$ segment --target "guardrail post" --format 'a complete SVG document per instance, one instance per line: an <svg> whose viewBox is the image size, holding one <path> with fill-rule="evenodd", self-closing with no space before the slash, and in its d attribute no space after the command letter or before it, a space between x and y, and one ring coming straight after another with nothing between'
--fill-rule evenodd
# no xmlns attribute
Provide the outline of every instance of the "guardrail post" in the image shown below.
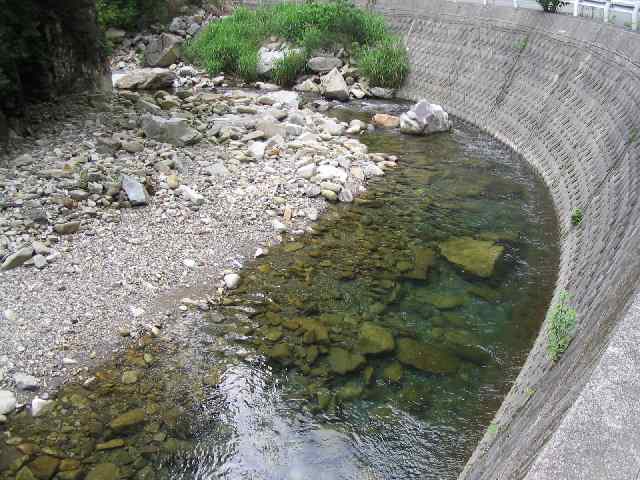
<svg viewBox="0 0 640 480"><path fill-rule="evenodd" d="M515 7L517 10L518 6L518 0L513 0L514 9Z"/></svg>
<svg viewBox="0 0 640 480"><path fill-rule="evenodd" d="M632 30L637 30L638 24L638 12L640 5L639 1L636 1L633 9L632 16Z"/></svg>
<svg viewBox="0 0 640 480"><path fill-rule="evenodd" d="M573 16L576 17L578 16L579 0L574 0L573 3Z"/></svg>
<svg viewBox="0 0 640 480"><path fill-rule="evenodd" d="M603 17L604 23L608 23L609 19L609 12L610 4L608 0L605 4L603 13Z"/></svg>

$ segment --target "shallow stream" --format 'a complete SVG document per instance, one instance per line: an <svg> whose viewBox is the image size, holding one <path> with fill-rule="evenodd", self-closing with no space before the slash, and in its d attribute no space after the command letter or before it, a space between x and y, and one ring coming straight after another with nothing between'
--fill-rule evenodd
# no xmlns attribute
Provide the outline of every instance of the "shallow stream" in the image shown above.
<svg viewBox="0 0 640 480"><path fill-rule="evenodd" d="M370 150L399 156L399 167L370 184L368 193L350 205L332 205L315 227L315 233L289 239L244 269L242 286L224 299L219 309L189 312L181 328L188 338L178 345L145 338L131 351L96 372L96 379L88 385L71 385L61 390L51 411L33 420L25 411L9 421L10 438L0 451L0 478L14 478L27 465L30 470L49 468L62 480L93 471L96 479L126 478L219 479L455 479L515 378L537 333L552 293L558 268L557 230L552 205L544 184L520 157L478 129L456 120L453 132L421 138L380 130L360 137ZM405 104L359 103L331 112L342 120L370 119L373 113L404 111Z"/></svg>

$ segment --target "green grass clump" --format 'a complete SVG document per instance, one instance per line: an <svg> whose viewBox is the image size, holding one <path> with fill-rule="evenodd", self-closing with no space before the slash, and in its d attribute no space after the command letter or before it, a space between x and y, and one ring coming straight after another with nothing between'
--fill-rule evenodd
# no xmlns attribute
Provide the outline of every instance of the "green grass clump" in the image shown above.
<svg viewBox="0 0 640 480"><path fill-rule="evenodd" d="M572 211L571 218L571 223L575 226L577 226L581 224L584 217L584 215L581 209L580 208L576 208Z"/></svg>
<svg viewBox="0 0 640 480"><path fill-rule="evenodd" d="M375 77L370 79L373 86L398 87L406 75L408 64L405 48L388 31L381 16L358 8L344 0L323 3L312 2L301 4L284 3L275 6L258 8L254 11L239 7L231 16L208 25L186 48L187 58L200 65L213 75L220 72L237 75L246 80L252 81L257 77L253 69L253 57L257 61L259 48L270 36L277 36L302 49L303 54L292 53L277 65L273 74L278 84L290 86L295 80L292 75L302 73L307 60L315 51L337 45L358 45L364 62Z"/></svg>
<svg viewBox="0 0 640 480"><path fill-rule="evenodd" d="M358 56L358 66L363 75L368 78L372 86L388 88L396 88L401 85L408 73L409 66L406 48L399 41L387 41L372 47L364 47Z"/></svg>
<svg viewBox="0 0 640 480"><path fill-rule="evenodd" d="M566 292L562 292L558 301L553 307L549 315L548 324L548 353L553 361L557 361L561 355L565 352L574 335L576 323L576 311L568 303L570 295Z"/></svg>
<svg viewBox="0 0 640 480"><path fill-rule="evenodd" d="M283 59L276 62L272 74L273 80L279 85L286 87L290 87L294 85L298 77L303 74L306 68L307 58L303 53L288 53Z"/></svg>

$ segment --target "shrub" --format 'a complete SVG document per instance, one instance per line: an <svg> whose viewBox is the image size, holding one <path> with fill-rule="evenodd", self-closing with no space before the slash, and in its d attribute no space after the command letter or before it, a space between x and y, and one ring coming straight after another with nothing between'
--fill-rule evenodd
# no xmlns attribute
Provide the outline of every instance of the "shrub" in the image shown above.
<svg viewBox="0 0 640 480"><path fill-rule="evenodd" d="M297 78L306 70L307 57L302 53L288 53L283 59L276 62L272 74L273 80L279 85L285 87L290 87L294 85Z"/></svg>
<svg viewBox="0 0 640 480"><path fill-rule="evenodd" d="M404 46L398 41L393 40L384 42L372 47L366 47L362 49L358 56L358 66L363 75L369 79L372 86L388 88L397 88L401 85L409 71L409 66L407 52Z"/></svg>
<svg viewBox="0 0 640 480"><path fill-rule="evenodd" d="M569 295L567 292L561 292L559 300L553 307L549 315L548 322L548 353L553 361L557 361L561 355L565 352L574 335L576 323L576 311L568 305Z"/></svg>
<svg viewBox="0 0 640 480"><path fill-rule="evenodd" d="M576 208L572 211L571 218L571 223L575 226L576 226L580 225L583 219L583 213L581 209L580 208Z"/></svg>
<svg viewBox="0 0 640 480"><path fill-rule="evenodd" d="M559 8L566 6L569 3L561 0L536 0L541 6L545 12L556 13Z"/></svg>
<svg viewBox="0 0 640 480"><path fill-rule="evenodd" d="M338 44L345 45L360 44L363 49L363 57L369 73L376 76L373 80L374 85L397 87L405 77L408 69L406 50L402 44L394 40L388 32L381 16L358 8L344 0L323 3L312 2L301 4L285 3L252 11L245 8L239 8L230 16L208 25L186 48L187 58L203 67L211 73L225 72L239 75L247 80L253 80L253 68L248 68L254 55L257 60L259 47L269 36L278 36L302 48L303 54L291 55L275 67L274 75L278 83L290 85L294 82L293 75L301 73L308 58L316 50Z"/></svg>
<svg viewBox="0 0 640 480"><path fill-rule="evenodd" d="M256 52L252 50L247 50L241 54L238 60L238 74L243 78L248 81L254 81L258 78L257 70L257 66L258 60Z"/></svg>

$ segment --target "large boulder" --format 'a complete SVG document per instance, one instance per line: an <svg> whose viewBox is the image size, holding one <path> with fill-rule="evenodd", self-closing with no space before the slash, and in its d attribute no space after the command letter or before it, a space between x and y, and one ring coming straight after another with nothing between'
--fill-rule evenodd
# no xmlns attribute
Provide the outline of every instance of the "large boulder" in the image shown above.
<svg viewBox="0 0 640 480"><path fill-rule="evenodd" d="M425 100L420 100L407 112L401 115L400 120L400 128L403 133L418 135L425 135L431 133L447 131L451 129L452 124L448 117L448 115L440 105L432 104Z"/></svg>
<svg viewBox="0 0 640 480"><path fill-rule="evenodd" d="M175 63L179 60L181 52L181 47L183 40L181 37L167 33L162 34L152 38L145 51L144 58L144 65L150 67L167 67Z"/></svg>
<svg viewBox="0 0 640 480"><path fill-rule="evenodd" d="M268 76L273 69L276 63L284 58L286 54L284 51L272 51L263 47L259 50L258 54L257 73L260 75Z"/></svg>
<svg viewBox="0 0 640 480"><path fill-rule="evenodd" d="M322 78L322 92L325 97L345 101L349 99L349 88L344 78L338 69L335 68Z"/></svg>
<svg viewBox="0 0 640 480"><path fill-rule="evenodd" d="M483 278L487 278L493 275L496 263L504 251L504 247L496 244L492 241L482 240L478 240L468 237L453 238L439 244L440 250L443 256L450 262L460 267L467 272Z"/></svg>
<svg viewBox="0 0 640 480"><path fill-rule="evenodd" d="M366 322L361 325L358 340L358 348L361 353L368 354L375 354L393 351L395 347L395 343L393 335L388 329L370 322Z"/></svg>
<svg viewBox="0 0 640 480"><path fill-rule="evenodd" d="M339 58L330 56L317 56L309 59L307 63L310 70L317 73L325 73L329 72L335 68L339 68L342 67L343 63Z"/></svg>
<svg viewBox="0 0 640 480"><path fill-rule="evenodd" d="M402 338L397 341L397 357L400 362L420 370L436 374L451 374L456 372L460 366L460 361L452 354L431 345L421 343L413 339L407 338Z"/></svg>
<svg viewBox="0 0 640 480"><path fill-rule="evenodd" d="M142 127L146 136L158 141L178 146L190 145L198 142L202 138L199 132L189 127L185 118L165 118L148 114L142 116Z"/></svg>
<svg viewBox="0 0 640 480"><path fill-rule="evenodd" d="M143 68L124 75L116 80L115 87L120 89L137 90L158 90L167 87L172 87L173 83L176 79L176 74L171 70L160 68Z"/></svg>

